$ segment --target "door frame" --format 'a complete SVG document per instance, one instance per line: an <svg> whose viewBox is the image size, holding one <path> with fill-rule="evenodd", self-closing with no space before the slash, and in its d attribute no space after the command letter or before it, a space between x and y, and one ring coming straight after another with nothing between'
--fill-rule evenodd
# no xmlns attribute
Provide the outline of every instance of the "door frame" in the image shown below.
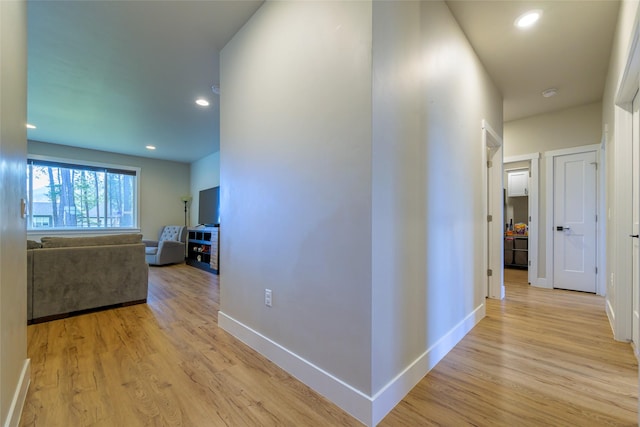
<svg viewBox="0 0 640 427"><path fill-rule="evenodd" d="M638 119L635 115L636 108L640 100L640 82L639 80L637 90L631 102L631 154L632 161L631 174L632 178L631 189L632 199L631 231L630 238L633 234L638 235L638 228L635 226L638 212L637 209L640 205L637 192L640 181L640 176L637 162L639 149L636 122ZM633 248L638 244L637 239L631 238L632 245L631 271L631 345L637 359L639 355L639 346L638 333L640 326L636 320L636 309L640 292L636 279L640 268L640 258L638 249ZM634 108L634 100L636 106Z"/></svg>
<svg viewBox="0 0 640 427"><path fill-rule="evenodd" d="M529 169L530 173L529 192L528 197L529 211L528 256L529 260L528 273L528 282L533 286L542 287L546 287L546 279L540 277L539 271L538 250L540 227L539 200L539 163L541 154L539 152L515 156L505 157L503 163L504 164L526 161L530 163Z"/></svg>
<svg viewBox="0 0 640 427"><path fill-rule="evenodd" d="M504 243L501 231L503 222L503 140L486 120L482 120L482 143L483 199L484 212L483 221L485 225L483 229L484 266L493 273L490 277L487 271L485 285L486 296L493 299L503 299L505 295L503 270L504 258ZM492 221L488 221L488 215L492 215ZM490 150L493 153L489 159L488 153ZM491 161L491 167L489 167L489 161Z"/></svg>
<svg viewBox="0 0 640 427"><path fill-rule="evenodd" d="M610 202L613 208L613 218L611 218L610 231L613 235L611 246L609 273L609 286L614 296L613 302L607 297L606 311L614 331L614 339L621 341L631 341L633 315L631 298L633 294L631 284L631 274L632 262L639 262L632 259L628 246L632 223L631 212L631 199L622 195L631 193L631 183L629 177L632 173L630 160L632 143L632 100L640 85L640 26L636 18L626 58L626 64L615 96L614 107L614 124L613 139L615 143L614 155L612 161L615 166L612 177L615 194ZM608 127L605 123L604 130L606 144L611 144Z"/></svg>
<svg viewBox="0 0 640 427"><path fill-rule="evenodd" d="M615 256L624 254L624 241L628 241L628 237L624 239L624 233L631 225L631 221L624 223L624 213L619 210L620 205L625 206L625 198L619 195L618 184L625 185L621 169L628 173L630 172L618 151L630 153L632 142L632 107L631 103L636 92L640 87L640 11L636 11L627 54L625 58L626 62L615 96L614 105L614 139L615 143L614 156L615 174L613 178L614 192L614 199L611 203L614 210L611 227L614 234L611 246L613 259L610 267L610 285L614 295L613 307L608 297L606 307L608 316L614 331L614 339L619 340L629 340L631 335L633 316L631 278L627 277L626 281L619 276L631 276L631 267L633 262L640 264L640 260L633 260L628 257ZM607 124L605 124L605 141L609 144ZM638 404L638 420L640 423L640 398ZM627 174L627 184L631 184Z"/></svg>
<svg viewBox="0 0 640 427"><path fill-rule="evenodd" d="M554 224L553 220L554 212L554 194L555 190L554 167L554 162L556 157L567 155L578 154L589 152L595 152L597 165L596 170L596 211L599 219L602 218L601 199L600 195L601 191L598 184L600 181L599 177L601 172L600 144L587 145L545 152L546 186L546 258L546 284L543 286L552 290L554 281ZM600 265L600 256L601 252L600 247L602 243L599 238L601 220L596 220L596 266L598 266L598 273L596 273L596 293L599 295L604 295L604 290L601 285L600 277L602 272Z"/></svg>

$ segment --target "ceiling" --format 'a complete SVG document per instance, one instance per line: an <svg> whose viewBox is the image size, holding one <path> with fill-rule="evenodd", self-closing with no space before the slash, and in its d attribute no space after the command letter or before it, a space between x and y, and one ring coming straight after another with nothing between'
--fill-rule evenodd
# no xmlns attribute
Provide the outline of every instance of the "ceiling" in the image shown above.
<svg viewBox="0 0 640 427"><path fill-rule="evenodd" d="M219 150L219 99L210 88L219 82L219 51L261 5L262 1L94 1L28 1L28 122L37 128L28 130L28 139L126 154L187 162L191 162ZM195 105L197 97L207 98L211 105L205 108ZM155 151L146 150L145 145L157 146Z"/></svg>
<svg viewBox="0 0 640 427"><path fill-rule="evenodd" d="M262 4L262 0L226 1L32 1L28 1L28 121L38 128L28 130L28 139L146 157L191 162L219 150L219 99L210 88L219 83L219 51ZM506 121L597 101L602 97L619 2L615 1L451 1L447 4L504 97L504 117ZM529 9L541 9L544 13L539 25L526 31L517 30L513 24L517 16ZM543 98L540 92L551 87L558 88L558 96ZM197 97L205 97L212 104L203 108L194 104ZM157 146L155 151L146 150L145 145Z"/></svg>
<svg viewBox="0 0 640 427"><path fill-rule="evenodd" d="M504 97L504 120L508 121L602 100L619 6L619 2L613 0L597 1L593 0L515 1L461 1L453 0L446 3ZM522 14L533 9L543 10L543 16L534 27L523 31L515 27L514 22ZM557 88L557 95L550 98L542 97L541 92L550 88Z"/></svg>

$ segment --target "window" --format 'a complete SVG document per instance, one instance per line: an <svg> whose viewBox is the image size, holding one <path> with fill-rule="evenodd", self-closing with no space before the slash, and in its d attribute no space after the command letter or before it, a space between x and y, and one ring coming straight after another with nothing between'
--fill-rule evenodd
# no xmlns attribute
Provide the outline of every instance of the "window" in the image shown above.
<svg viewBox="0 0 640 427"><path fill-rule="evenodd" d="M27 187L28 191L27 218L28 230L61 229L126 229L137 228L138 185L137 181L139 170L95 164L82 164L72 161L60 161L51 159L29 158L27 168Z"/></svg>

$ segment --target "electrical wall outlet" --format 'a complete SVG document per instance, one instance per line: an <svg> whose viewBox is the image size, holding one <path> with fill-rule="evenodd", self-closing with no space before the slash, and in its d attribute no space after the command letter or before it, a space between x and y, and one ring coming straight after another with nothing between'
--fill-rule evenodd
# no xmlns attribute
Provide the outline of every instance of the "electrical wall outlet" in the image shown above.
<svg viewBox="0 0 640 427"><path fill-rule="evenodd" d="M268 307L272 307L272 290L270 289L265 289L265 305Z"/></svg>

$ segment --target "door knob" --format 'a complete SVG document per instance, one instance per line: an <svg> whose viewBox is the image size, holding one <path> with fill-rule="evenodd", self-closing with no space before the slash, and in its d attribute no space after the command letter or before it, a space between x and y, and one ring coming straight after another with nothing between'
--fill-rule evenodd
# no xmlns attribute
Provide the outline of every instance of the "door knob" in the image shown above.
<svg viewBox="0 0 640 427"><path fill-rule="evenodd" d="M639 238L640 236L640 235L636 234L633 234L631 235L628 236L634 238Z"/></svg>

